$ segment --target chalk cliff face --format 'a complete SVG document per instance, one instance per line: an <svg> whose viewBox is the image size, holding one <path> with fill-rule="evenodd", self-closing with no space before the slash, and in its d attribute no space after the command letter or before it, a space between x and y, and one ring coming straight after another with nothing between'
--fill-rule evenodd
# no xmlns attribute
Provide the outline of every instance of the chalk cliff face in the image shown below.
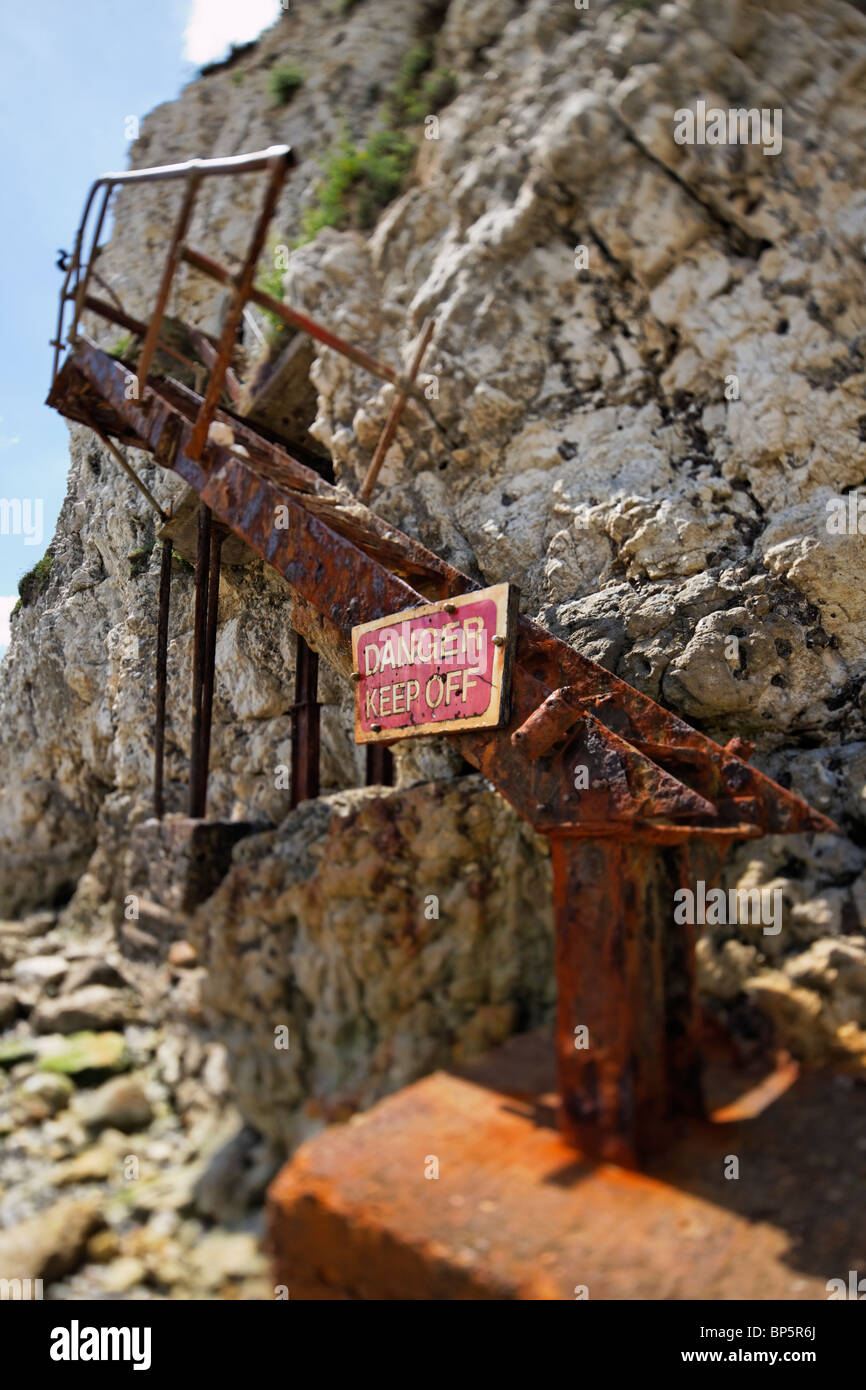
<svg viewBox="0 0 866 1390"><path fill-rule="evenodd" d="M420 36L456 78L456 95L417 136L420 152L404 188L367 232L326 230L289 254L285 298L388 361L408 363L425 315L437 320L427 362L430 411L408 408L373 499L377 511L480 580L518 582L524 609L573 645L720 740L739 733L756 742L755 762L841 822L845 835L753 844L734 855L727 881L783 887L786 917L777 937L734 927L709 929L700 946L707 1001L748 1033L769 1016L783 1041L810 1058L835 1053L866 1063L866 853L864 699L866 534L828 529L828 502L866 480L863 142L866 131L866 16L842 0L641 4L492 0L362 0L340 15L332 5L296 6L251 50L149 115L131 157L136 167L291 142L300 157L274 220L275 243L292 247L321 177L320 161L346 131L361 143L376 126L382 95ZM53 543L47 587L17 617L0 684L0 898L10 912L67 897L91 861L68 912L95 911L117 891L107 851L148 811L157 554L149 510L87 431L73 429L68 495ZM215 814L284 820L287 794L275 785L275 768L289 760L293 653L283 581L258 565L223 578L210 806ZM318 400L311 431L352 490L364 474L393 394L343 359L322 350L310 370ZM123 192L100 269L132 314L147 315L176 195ZM172 810L184 807L191 622L190 577L176 574L170 650L169 768ZM204 189L190 239L225 262L241 254L260 193L254 180L215 182ZM775 155L759 144L677 144L675 111L706 105L770 110L783 143ZM359 784L345 691L324 672L326 789ZM213 331L222 301L209 282L184 271L171 312ZM270 72L291 58L307 75L288 106L272 104ZM276 839L313 834L315 807L288 819ZM132 456L162 501L178 484ZM243 928L248 867L237 880L231 908ZM243 995L243 978L227 974L214 990ZM274 847L249 850L256 868ZM214 920L234 932L223 902Z"/></svg>

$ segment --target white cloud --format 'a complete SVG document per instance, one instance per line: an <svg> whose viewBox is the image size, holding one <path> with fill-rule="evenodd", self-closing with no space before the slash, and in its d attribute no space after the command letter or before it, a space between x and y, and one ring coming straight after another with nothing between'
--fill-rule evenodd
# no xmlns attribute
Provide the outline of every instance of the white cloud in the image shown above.
<svg viewBox="0 0 866 1390"><path fill-rule="evenodd" d="M223 57L230 43L243 43L255 38L265 28L274 22L281 10L280 0L191 0L190 14L185 33L184 56L198 66Z"/></svg>
<svg viewBox="0 0 866 1390"><path fill-rule="evenodd" d="M16 445L20 442L20 435L11 436L0 435L0 449L4 449L12 447ZM4 416L0 415L0 425L4 422L5 418Z"/></svg>
<svg viewBox="0 0 866 1390"><path fill-rule="evenodd" d="M18 596L0 596L0 657L10 641L10 616Z"/></svg>

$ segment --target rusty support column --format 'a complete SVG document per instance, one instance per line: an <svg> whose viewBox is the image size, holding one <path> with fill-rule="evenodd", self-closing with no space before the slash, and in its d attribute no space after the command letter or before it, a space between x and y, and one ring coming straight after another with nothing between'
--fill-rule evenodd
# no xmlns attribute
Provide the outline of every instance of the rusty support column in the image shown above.
<svg viewBox="0 0 866 1390"><path fill-rule="evenodd" d="M167 652L171 583L172 539L166 538L162 540L156 654L156 703L155 712L153 809L155 818L161 819L164 813L164 761L167 673Z"/></svg>
<svg viewBox="0 0 866 1390"><path fill-rule="evenodd" d="M295 701L291 711L292 729L292 767L290 805L293 809L302 801L317 797L319 793L320 720L317 694L318 680L318 655L298 633L296 639Z"/></svg>
<svg viewBox="0 0 866 1390"><path fill-rule="evenodd" d="M195 574L195 605L193 647L192 718L190 761L189 816L196 819L201 815L202 789L201 749L202 745L202 707L206 638L206 623L211 540L211 511L205 504L201 503L198 510L198 535Z"/></svg>
<svg viewBox="0 0 866 1390"><path fill-rule="evenodd" d="M589 1158L636 1167L662 1145L674 1114L702 1114L694 959L694 928L674 925L674 892L685 864L676 847L665 849L651 841L577 838L552 834L558 995L557 1052L561 1128L565 1137Z"/></svg>
<svg viewBox="0 0 866 1390"><path fill-rule="evenodd" d="M268 160L269 176L265 193L242 266L233 278L233 292L229 300L205 396L201 404L187 450L188 457L197 461L201 459L208 437L208 431L218 405L235 344L237 330L255 278L258 261L265 244L267 233L292 156L287 149Z"/></svg>
<svg viewBox="0 0 866 1390"><path fill-rule="evenodd" d="M207 805L207 792L215 675L215 651L218 610L221 551L226 534L225 528L212 522L207 590L207 609L202 684L201 737L198 817L205 817Z"/></svg>
<svg viewBox="0 0 866 1390"><path fill-rule="evenodd" d="M366 785L377 785L392 786L394 781L393 756L389 748L382 744L366 744Z"/></svg>
<svg viewBox="0 0 866 1390"><path fill-rule="evenodd" d="M672 1106L675 1113L691 1114L703 1113L701 1034L702 1030L697 981L696 941L701 928L696 925L675 925L671 913L666 955L667 999L666 1003L668 1064ZM694 835L682 840L670 850L672 889L683 887L695 890L697 882L702 879L708 888L718 884L731 844L726 838Z"/></svg>

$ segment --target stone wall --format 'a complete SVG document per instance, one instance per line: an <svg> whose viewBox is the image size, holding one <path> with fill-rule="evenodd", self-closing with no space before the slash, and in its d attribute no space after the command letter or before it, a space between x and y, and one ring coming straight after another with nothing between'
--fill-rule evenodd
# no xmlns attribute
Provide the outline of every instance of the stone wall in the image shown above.
<svg viewBox="0 0 866 1390"><path fill-rule="evenodd" d="M234 851L235 864L217 892L197 911L192 930L193 943L208 967L204 1011L229 1049L238 1106L260 1131L289 1145L437 1067L458 1063L552 1017L554 993L550 870L544 844L478 776L387 792L373 788L331 795L298 807L274 832L245 839Z"/></svg>

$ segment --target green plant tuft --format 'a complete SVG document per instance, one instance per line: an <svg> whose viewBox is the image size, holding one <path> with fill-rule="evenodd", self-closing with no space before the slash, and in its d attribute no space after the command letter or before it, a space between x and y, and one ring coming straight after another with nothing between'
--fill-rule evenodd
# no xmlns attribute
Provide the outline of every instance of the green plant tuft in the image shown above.
<svg viewBox="0 0 866 1390"><path fill-rule="evenodd" d="M399 192L416 152L416 146L400 131L387 129L374 132L364 147L358 147L347 135L326 161L323 180L318 189L318 203L304 212L302 221L303 241L311 239L325 226L342 230L350 227L366 230L373 226L379 213Z"/></svg>
<svg viewBox="0 0 866 1390"><path fill-rule="evenodd" d="M36 564L33 568L20 579L18 584L19 602L22 607L31 606L41 595L47 587L49 581L52 561L51 555L46 553Z"/></svg>
<svg viewBox="0 0 866 1390"><path fill-rule="evenodd" d="M178 572L184 574L194 574L194 566L188 561L177 551L172 549L172 561Z"/></svg>
<svg viewBox="0 0 866 1390"><path fill-rule="evenodd" d="M108 355L116 359L123 361L130 357L137 340L130 332L118 338L108 350Z"/></svg>
<svg viewBox="0 0 866 1390"><path fill-rule="evenodd" d="M397 79L387 90L384 112L386 124L395 127L421 123L427 115L434 114L452 100L458 88L454 74L446 69L432 70L433 50L429 44L419 42L404 57Z"/></svg>
<svg viewBox="0 0 866 1390"><path fill-rule="evenodd" d="M276 105L287 105L303 85L305 81L306 74L293 63L288 63L272 69L269 79L269 91Z"/></svg>
<svg viewBox="0 0 866 1390"><path fill-rule="evenodd" d="M150 558L154 548L154 541L130 552L127 557L130 567L130 578L136 578L147 571Z"/></svg>
<svg viewBox="0 0 866 1390"><path fill-rule="evenodd" d="M281 243L275 238L271 238L266 259L266 268L259 270L255 283L257 289L280 301L283 300L283 272L275 263L275 248ZM258 305L258 310L265 318L267 322L266 336L271 347L278 346L286 330L285 322L271 311Z"/></svg>
<svg viewBox="0 0 866 1390"><path fill-rule="evenodd" d="M381 114L383 128L372 132L364 146L357 145L347 134L326 158L324 176L317 189L316 202L302 215L302 234L297 245L310 240L324 227L367 230L373 226L380 213L401 191L417 152L417 146L405 132L405 127L418 124L452 100L458 88L454 74L445 69L433 69L433 49L429 43L421 42L414 45L403 58L397 79L387 90Z"/></svg>

